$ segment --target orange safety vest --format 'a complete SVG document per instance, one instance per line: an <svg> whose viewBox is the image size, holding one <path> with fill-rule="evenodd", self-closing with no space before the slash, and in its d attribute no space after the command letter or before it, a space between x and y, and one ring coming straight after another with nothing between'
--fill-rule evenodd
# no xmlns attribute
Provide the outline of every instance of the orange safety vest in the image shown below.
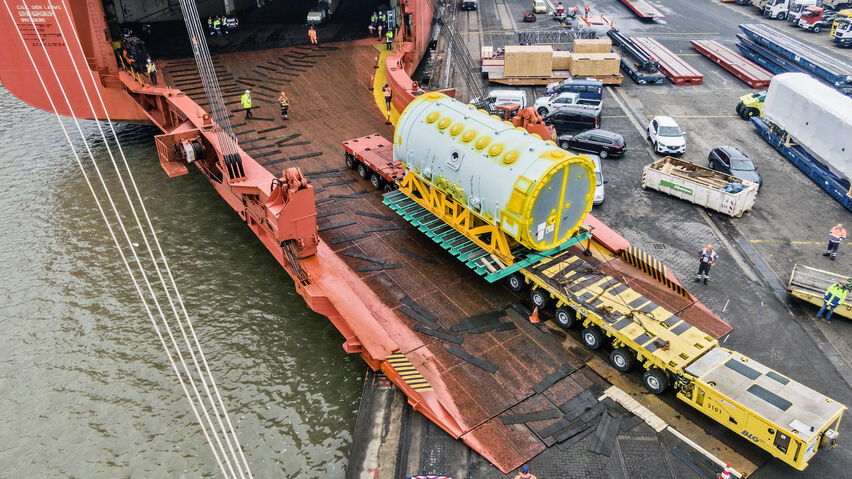
<svg viewBox="0 0 852 479"><path fill-rule="evenodd" d="M383 88L383 92L386 99L388 99L392 97L392 92L390 86Z"/></svg>
<svg viewBox="0 0 852 479"><path fill-rule="evenodd" d="M317 34L315 30L312 29L308 31L309 37L312 41L317 39L316 38Z"/></svg>
<svg viewBox="0 0 852 479"><path fill-rule="evenodd" d="M845 229L846 228L839 228L835 226L830 231L830 236L836 237L840 239L841 240L845 239L847 237L847 233Z"/></svg>

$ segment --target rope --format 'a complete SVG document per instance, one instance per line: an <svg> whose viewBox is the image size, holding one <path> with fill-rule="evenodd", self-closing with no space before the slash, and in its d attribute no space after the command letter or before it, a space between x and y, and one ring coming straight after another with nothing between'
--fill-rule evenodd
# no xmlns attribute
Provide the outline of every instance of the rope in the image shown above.
<svg viewBox="0 0 852 479"><path fill-rule="evenodd" d="M198 413L197 409L187 389L182 377L162 335L150 309L141 288L119 243L118 239L108 218L87 174L83 166L79 155L70 138L67 131L58 114L56 113L57 119L68 141L79 167L94 198L112 238L118 249L126 268L139 295L148 316L154 326L158 336L166 352L170 363L177 376L187 398L190 402L191 407L200 425L202 426L202 430L213 452L217 462L224 475L228 476L224 468L217 452ZM98 166L94 159L94 156L84 134L83 133L76 116L66 94L65 90L60 81L56 71L53 66L41 37L41 33L37 28L34 21L30 15L29 18L30 22L33 26L34 30L39 36L39 41L45 56L56 80L60 87L63 96L69 108L70 114L76 125L78 132L83 140L90 158L91 159L108 199L121 229L134 257L144 279L148 290L157 308L169 335L172 343L175 348L186 373L201 404L209 423L210 420L203 402L193 380L188 368L178 347L170 328L169 327L158 301L149 282L138 256L135 254L135 250L124 225L119 215L114 202L105 183ZM23 38L22 34L18 25L14 20L15 17L13 16L6 0L3 1L7 12L13 20L19 38L24 46L31 63L47 96L47 97L55 113L57 110L53 99L45 84L41 74L36 65L33 57ZM121 179L120 174L109 146L105 135L99 124L98 125L99 131L106 144L116 170L119 174L119 179ZM138 216L136 216L137 224L143 232L143 238L145 238L151 257L154 262L156 268L157 264L152 253L146 237L139 221ZM170 271L167 269L168 272L176 291L185 315L186 315L186 312L182 302ZM129 203L135 214L135 209L130 199L123 181L121 183ZM124 157L123 152L120 147L120 143L118 143L118 139L111 121L110 120L110 125L117 144ZM86 93L88 102L93 114L97 117L96 113L87 92ZM79 79L85 90L85 86L75 63L75 70ZM142 202L134 181L134 187L144 212L144 204ZM145 211L147 222L153 233L153 227L150 222L150 219ZM57 25L59 25L61 35L65 41L64 33L61 28L61 23L59 23L57 17ZM157 240L157 245L160 250L161 255L165 265L167 265L158 241ZM73 23L70 18L70 14L66 11L66 16L73 29ZM158 268L158 273L168 296L168 289L166 288ZM193 329L192 331L200 352L200 343L199 345ZM106 114L106 109L101 97L101 105ZM218 439L218 435L217 433L216 438L221 450L221 443ZM71 52L66 42L66 47L70 56L71 56ZM94 77L90 70L90 76L94 84ZM208 390L208 398L213 402ZM209 368L205 362L205 366L207 369L209 375ZM211 428L215 431L215 427L210 423ZM225 413L227 419L227 413L223 406L223 410ZM200 374L200 368L199 370L196 361L196 367ZM25 5L25 6L29 14L29 7ZM128 165L125 157L124 161L126 166ZM230 469L233 475L233 470L228 463ZM214 388L219 396L214 382ZM188 342L184 332L184 339ZM174 312L174 306L172 302L172 307ZM82 53L82 46L79 47ZM221 426L221 419L218 420ZM95 84L96 90L97 91L97 84ZM189 321L188 323L191 328L191 324ZM229 463L226 456L225 460ZM98 95L100 98L100 94L98 90ZM72 57L72 64L73 62L73 55Z"/></svg>
<svg viewBox="0 0 852 479"><path fill-rule="evenodd" d="M160 243L125 155L95 79L93 72L89 69L89 76L110 129L137 199L158 252L159 258L162 262L192 337L217 400L213 400L211 393L194 352L161 271L155 258L147 236L125 186L123 179L99 122L97 124L106 145L124 192L155 268L179 327L183 339L187 345L195 367L212 407L218 423L225 435L225 439L233 456L234 451L217 407L217 401L222 411L231 437L232 437L249 477L251 473L230 418L203 351ZM75 38L79 39L69 12L65 9L66 16ZM85 86L76 63L72 62L85 92ZM69 57L73 59L71 51L66 40L65 44ZM81 55L85 55L81 43L77 42ZM60 24L60 33L65 37ZM95 113L90 100L89 105ZM86 91L87 100L89 100L88 92Z"/></svg>

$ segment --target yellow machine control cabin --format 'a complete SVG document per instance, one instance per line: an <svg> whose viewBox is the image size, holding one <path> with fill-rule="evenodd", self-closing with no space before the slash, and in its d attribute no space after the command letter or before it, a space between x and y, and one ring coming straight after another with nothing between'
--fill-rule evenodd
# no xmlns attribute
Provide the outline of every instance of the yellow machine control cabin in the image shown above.
<svg viewBox="0 0 852 479"><path fill-rule="evenodd" d="M679 390L678 397L798 470L803 470L818 449L834 447L840 420L847 407L743 355L723 348L714 348L686 368L686 376L693 381Z"/></svg>

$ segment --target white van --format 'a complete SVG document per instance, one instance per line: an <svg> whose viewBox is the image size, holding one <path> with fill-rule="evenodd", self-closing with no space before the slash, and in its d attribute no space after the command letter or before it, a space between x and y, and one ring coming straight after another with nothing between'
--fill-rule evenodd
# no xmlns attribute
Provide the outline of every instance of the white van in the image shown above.
<svg viewBox="0 0 852 479"><path fill-rule="evenodd" d="M489 107L489 109L513 103L520 105L521 110L522 109L527 107L527 98L526 91L520 90L515 90L502 89L498 90L491 90L485 100Z"/></svg>

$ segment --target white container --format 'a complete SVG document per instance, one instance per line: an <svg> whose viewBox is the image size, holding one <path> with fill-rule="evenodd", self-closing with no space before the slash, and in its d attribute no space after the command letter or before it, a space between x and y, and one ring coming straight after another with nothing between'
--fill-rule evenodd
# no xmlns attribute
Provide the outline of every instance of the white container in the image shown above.
<svg viewBox="0 0 852 479"><path fill-rule="evenodd" d="M751 210L755 202L758 189L757 183L744 180L687 162L670 157L666 157L660 160L645 166L643 170L642 184L643 188L650 188L721 213L734 217L739 217L747 211ZM745 188L738 193L729 193L723 190L721 186L724 183L740 182ZM697 176L692 177L688 176L689 172Z"/></svg>

